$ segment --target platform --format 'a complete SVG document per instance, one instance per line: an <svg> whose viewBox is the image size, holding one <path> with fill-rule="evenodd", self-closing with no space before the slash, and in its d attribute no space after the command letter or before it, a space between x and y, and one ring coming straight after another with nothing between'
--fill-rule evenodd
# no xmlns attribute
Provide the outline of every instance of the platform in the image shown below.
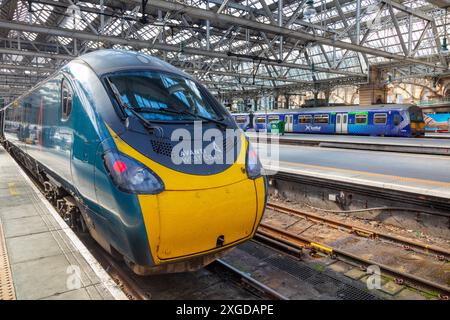
<svg viewBox="0 0 450 320"><path fill-rule="evenodd" d="M285 145L279 145L279 166L278 171L315 177L324 179L351 183L413 193L441 198L450 199L450 173L449 168L450 158L443 156L407 154L388 152L378 152L358 150L339 149Z"/></svg>
<svg viewBox="0 0 450 320"><path fill-rule="evenodd" d="M125 295L43 196L36 187L12 158L4 149L0 146L0 299L77 299L82 300L127 299Z"/></svg>
<svg viewBox="0 0 450 320"><path fill-rule="evenodd" d="M382 137L364 136L340 135L306 134L297 134L287 133L279 138L280 144L299 145L304 145L324 147L351 149L411 153L441 155L450 155L450 137L439 135L439 139L435 138L436 136L425 138ZM255 137L255 133L250 132L245 133L252 139Z"/></svg>

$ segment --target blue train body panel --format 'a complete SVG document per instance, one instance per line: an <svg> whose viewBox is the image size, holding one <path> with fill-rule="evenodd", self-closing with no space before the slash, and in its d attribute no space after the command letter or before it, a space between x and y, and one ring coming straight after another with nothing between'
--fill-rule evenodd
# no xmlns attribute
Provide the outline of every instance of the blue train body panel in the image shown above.
<svg viewBox="0 0 450 320"><path fill-rule="evenodd" d="M198 143L196 139L196 126L200 123L200 138L206 131L222 134L238 127L231 116L204 87L191 77L163 61L140 53L116 50L101 50L74 59L50 78L44 81L0 111L0 120L4 121L0 136L2 141L42 183L48 183L52 192L61 192L56 199L63 200L71 196L81 210L82 218L92 235L105 249L123 256L135 272L142 274L167 267L170 272L189 271L209 263L229 248L251 238L254 234L264 211L266 199L264 179L260 173L250 176L237 161L248 153L248 144L241 132L229 142L227 137L220 145L214 138L214 154L222 153L227 161L210 163L175 163L171 153L181 140L171 138L174 131L188 133L195 149L182 150L190 157L198 155L207 156L206 149L212 142L206 139ZM221 193L226 200L216 201L214 217L202 217L198 212L209 210L204 204L211 199L211 189L217 195ZM229 208L234 205L239 207L239 214L230 219ZM188 112L194 97L196 114ZM147 189L132 189L135 184L145 184ZM190 212L183 200L195 207L195 212ZM234 199L229 194L232 189L244 191L234 193ZM188 225L193 216L198 220ZM134 101L122 102L127 97ZM177 218L169 220L174 213ZM178 228L183 232L172 232Z"/></svg>
<svg viewBox="0 0 450 320"><path fill-rule="evenodd" d="M64 68L61 72L24 98L17 100L18 105L14 108L6 110L6 118L11 120L13 114L23 108L27 110L21 119L16 122L6 121L4 130L6 139L17 146L25 153L37 161L67 189L72 190L82 201L89 216L89 220L99 238L106 239L117 250L141 265L152 264L147 235L137 196L122 192L113 184L100 157L107 150L115 147L101 118L108 118L108 112L104 112L100 115L97 108L109 104L109 98L101 89L101 84L94 72L83 63L73 62ZM62 120L60 104L61 96L61 85L64 80L73 91L73 108L71 116L66 121Z"/></svg>

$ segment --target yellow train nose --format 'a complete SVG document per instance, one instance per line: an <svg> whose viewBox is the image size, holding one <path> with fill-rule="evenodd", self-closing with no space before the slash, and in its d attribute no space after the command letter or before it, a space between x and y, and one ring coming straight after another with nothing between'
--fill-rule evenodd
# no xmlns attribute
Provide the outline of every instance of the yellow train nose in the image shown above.
<svg viewBox="0 0 450 320"><path fill-rule="evenodd" d="M157 265L159 259L164 261L202 254L217 250L235 244L252 236L263 212L265 188L263 178L255 180L247 179L231 185L215 188L200 190L174 191L166 191L158 195L138 195L154 259Z"/></svg>

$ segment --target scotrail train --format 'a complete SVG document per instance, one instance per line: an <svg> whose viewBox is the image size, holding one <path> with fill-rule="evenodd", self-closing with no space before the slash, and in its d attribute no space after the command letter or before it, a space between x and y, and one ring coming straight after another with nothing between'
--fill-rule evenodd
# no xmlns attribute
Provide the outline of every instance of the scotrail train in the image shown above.
<svg viewBox="0 0 450 320"><path fill-rule="evenodd" d="M422 112L419 107L412 105L376 105L363 107L356 106L325 108L305 108L293 110L283 110L264 112L258 112L254 114L248 114L238 113L233 115L239 126L245 131L252 128L258 131L266 130L270 132L270 122L275 121L285 121L285 132L301 133L367 135L376 136L397 136L404 137L423 136L425 131L425 125Z"/></svg>
<svg viewBox="0 0 450 320"><path fill-rule="evenodd" d="M262 217L266 201L266 183L257 154L225 108L219 104L205 88L191 77L159 59L130 51L104 50L87 54L70 62L53 76L7 106L3 113L3 144L44 185L46 195L71 225L89 231L93 238L113 255L124 258L133 271L139 274L188 271L195 270L211 262L234 246L252 238ZM208 148L215 160L220 153L230 161L201 161ZM188 150L178 147L181 142L194 147ZM227 137L221 141L213 139L221 134ZM173 161L180 156L183 162ZM231 136L225 132L235 132Z"/></svg>

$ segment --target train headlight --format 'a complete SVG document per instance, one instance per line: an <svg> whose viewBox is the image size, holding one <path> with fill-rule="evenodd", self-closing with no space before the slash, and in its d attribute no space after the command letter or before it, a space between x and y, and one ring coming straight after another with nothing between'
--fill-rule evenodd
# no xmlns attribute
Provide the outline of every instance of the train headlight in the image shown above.
<svg viewBox="0 0 450 320"><path fill-rule="evenodd" d="M120 190L127 193L144 194L158 194L164 190L164 185L161 179L151 170L139 162L121 153L109 151L103 155L105 166L113 181Z"/></svg>
<svg viewBox="0 0 450 320"><path fill-rule="evenodd" d="M263 174L263 168L260 161L256 151L251 144L249 140L248 142L248 146L246 160L246 166L247 176L251 179L255 179L259 177Z"/></svg>

